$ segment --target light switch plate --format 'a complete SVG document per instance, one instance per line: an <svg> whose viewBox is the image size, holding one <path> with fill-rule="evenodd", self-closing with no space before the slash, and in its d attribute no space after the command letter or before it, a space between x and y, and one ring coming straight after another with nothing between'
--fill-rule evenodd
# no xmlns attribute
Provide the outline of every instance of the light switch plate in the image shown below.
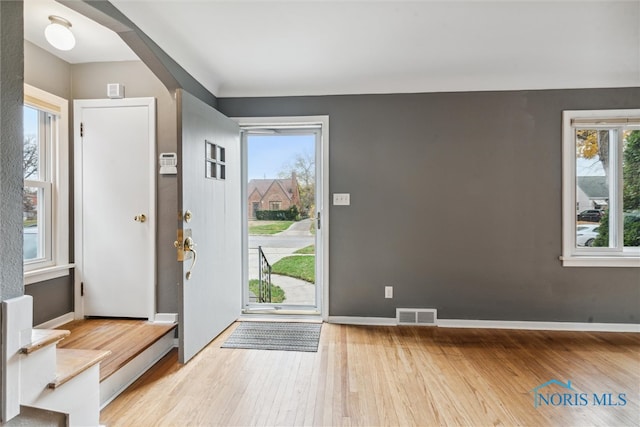
<svg viewBox="0 0 640 427"><path fill-rule="evenodd" d="M334 193L333 196L333 205L342 205L346 206L350 205L350 193Z"/></svg>

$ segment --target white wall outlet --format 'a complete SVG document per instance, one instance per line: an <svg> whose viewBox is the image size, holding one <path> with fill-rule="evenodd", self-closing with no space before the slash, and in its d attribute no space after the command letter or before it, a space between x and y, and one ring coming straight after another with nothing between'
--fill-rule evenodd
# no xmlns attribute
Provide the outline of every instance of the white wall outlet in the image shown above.
<svg viewBox="0 0 640 427"><path fill-rule="evenodd" d="M392 298L393 298L393 286L385 286L385 298L389 299Z"/></svg>
<svg viewBox="0 0 640 427"><path fill-rule="evenodd" d="M350 193L334 193L333 196L333 205L341 205L346 206L350 205Z"/></svg>

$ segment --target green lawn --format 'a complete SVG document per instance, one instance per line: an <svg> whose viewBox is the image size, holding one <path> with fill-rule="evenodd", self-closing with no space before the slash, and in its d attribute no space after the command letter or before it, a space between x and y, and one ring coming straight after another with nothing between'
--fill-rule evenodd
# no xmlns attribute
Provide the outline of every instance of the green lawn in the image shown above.
<svg viewBox="0 0 640 427"><path fill-rule="evenodd" d="M315 283L315 256L290 256L282 259L273 264L272 269L272 274L278 274L301 279L311 283Z"/></svg>
<svg viewBox="0 0 640 427"><path fill-rule="evenodd" d="M294 252L294 253L299 254L315 254L315 245L309 245L309 246L302 248Z"/></svg>
<svg viewBox="0 0 640 427"><path fill-rule="evenodd" d="M280 287L272 284L271 287L271 303L280 303L284 302L286 298L284 290ZM257 297L259 293L259 280L254 279L249 281L249 287L250 291L254 293Z"/></svg>
<svg viewBox="0 0 640 427"><path fill-rule="evenodd" d="M252 223L249 227L249 234L254 235L264 235L275 234L283 231L289 228L293 223L293 221L252 221Z"/></svg>

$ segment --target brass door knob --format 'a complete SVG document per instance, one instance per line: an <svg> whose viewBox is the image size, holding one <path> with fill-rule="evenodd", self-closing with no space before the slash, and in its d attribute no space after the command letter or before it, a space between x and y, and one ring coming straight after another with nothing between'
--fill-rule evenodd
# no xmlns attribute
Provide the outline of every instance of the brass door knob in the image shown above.
<svg viewBox="0 0 640 427"><path fill-rule="evenodd" d="M144 223L146 220L147 219L145 214L135 215L134 220L137 222Z"/></svg>

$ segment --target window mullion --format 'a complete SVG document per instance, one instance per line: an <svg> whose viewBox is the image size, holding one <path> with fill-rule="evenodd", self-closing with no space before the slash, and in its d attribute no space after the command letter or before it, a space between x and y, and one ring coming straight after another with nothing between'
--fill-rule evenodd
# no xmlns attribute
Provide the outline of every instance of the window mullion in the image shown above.
<svg viewBox="0 0 640 427"><path fill-rule="evenodd" d="M615 129L609 129L607 169L608 169L607 182L609 189L609 204L608 208L609 214L608 219L609 239L608 246L616 251L620 250L619 240L618 218L619 214L618 195L618 185L617 156L617 136L619 132Z"/></svg>
<svg viewBox="0 0 640 427"><path fill-rule="evenodd" d="M624 130L622 127L617 130L615 145L615 156L613 159L616 171L616 183L615 192L617 212L616 219L616 227L618 239L617 243L617 247L621 253L624 249L624 218L623 195L624 184L623 169L623 157L624 149L623 145L624 135Z"/></svg>

